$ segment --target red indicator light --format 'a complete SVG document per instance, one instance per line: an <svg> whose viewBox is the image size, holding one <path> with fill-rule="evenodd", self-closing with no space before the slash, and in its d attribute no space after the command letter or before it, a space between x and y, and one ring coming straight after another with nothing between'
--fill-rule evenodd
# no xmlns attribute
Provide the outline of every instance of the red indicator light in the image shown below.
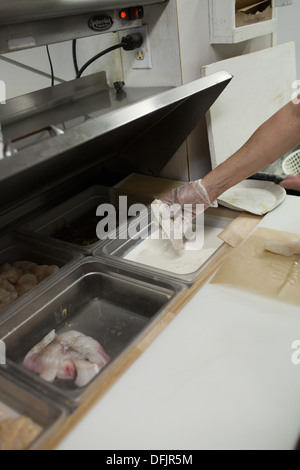
<svg viewBox="0 0 300 470"><path fill-rule="evenodd" d="M130 21L134 20L141 19L144 17L144 12L143 7L139 7L141 6L137 7L133 7L124 9L119 11L118 14L119 18L122 20L126 21Z"/></svg>

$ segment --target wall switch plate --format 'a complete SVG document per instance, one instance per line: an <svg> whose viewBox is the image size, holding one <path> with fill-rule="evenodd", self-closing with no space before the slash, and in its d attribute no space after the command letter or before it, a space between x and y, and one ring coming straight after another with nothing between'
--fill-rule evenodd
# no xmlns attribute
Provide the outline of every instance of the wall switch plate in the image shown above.
<svg viewBox="0 0 300 470"><path fill-rule="evenodd" d="M140 28L135 29L130 31L140 33L143 37L143 43L141 47L131 52L132 56L132 69L152 69L152 63L150 45L148 30L148 26L146 24Z"/></svg>

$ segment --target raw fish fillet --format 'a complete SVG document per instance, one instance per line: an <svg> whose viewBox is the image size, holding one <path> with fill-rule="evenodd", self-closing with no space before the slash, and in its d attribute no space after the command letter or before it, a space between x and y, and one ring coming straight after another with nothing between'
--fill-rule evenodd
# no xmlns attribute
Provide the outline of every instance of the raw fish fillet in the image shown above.
<svg viewBox="0 0 300 470"><path fill-rule="evenodd" d="M265 243L265 250L268 251L285 256L289 257L295 255L300 254L300 240L296 241L290 242L274 242L270 241Z"/></svg>
<svg viewBox="0 0 300 470"><path fill-rule="evenodd" d="M30 370L40 375L41 378L48 382L52 382L57 378L67 380L75 380L75 384L79 387L87 385L101 370L111 359L105 352L101 345L94 339L76 331L70 331L57 336L53 329L44 339L29 351L24 360L24 366Z"/></svg>

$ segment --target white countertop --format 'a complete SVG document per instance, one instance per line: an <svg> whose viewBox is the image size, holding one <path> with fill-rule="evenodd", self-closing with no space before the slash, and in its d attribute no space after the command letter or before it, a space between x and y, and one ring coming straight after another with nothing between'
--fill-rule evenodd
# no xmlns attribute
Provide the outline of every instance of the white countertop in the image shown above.
<svg viewBox="0 0 300 470"><path fill-rule="evenodd" d="M293 449L300 435L300 366L292 363L292 343L300 338L300 307L268 298L214 284L207 283L162 333L66 438L59 446L58 450L88 449L117 450L161 450L260 449L264 450ZM285 202L262 220L260 226L300 234L300 198L288 196Z"/></svg>

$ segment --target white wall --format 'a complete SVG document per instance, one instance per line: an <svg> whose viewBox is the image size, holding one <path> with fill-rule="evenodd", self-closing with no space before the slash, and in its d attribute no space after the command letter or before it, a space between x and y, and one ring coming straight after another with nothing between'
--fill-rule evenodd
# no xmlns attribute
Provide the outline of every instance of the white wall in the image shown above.
<svg viewBox="0 0 300 470"><path fill-rule="evenodd" d="M7 99L28 93L51 85L49 61L47 56L46 47L38 47L38 48L5 54L0 57L0 79L5 81L7 85ZM63 81L71 80L75 78L75 74L72 57L72 42L53 44L49 48L54 68L54 72L56 77ZM78 60L79 65L83 65L89 59L100 51L119 42L118 34L109 33L108 34L81 39L77 40ZM104 70L109 70L108 78L112 82L123 78L120 54L118 49L100 59L88 68L86 74L89 74ZM20 64L24 64L25 67L29 67L33 70L24 69ZM19 65L7 61L7 60L17 62ZM46 77L39 73L48 74Z"/></svg>
<svg viewBox="0 0 300 470"><path fill-rule="evenodd" d="M296 45L296 55L297 71L297 75L298 81L300 78L300 0L293 0L293 4L285 7L281 7L277 9L278 26L277 35L277 44L282 44L287 42L294 41Z"/></svg>

